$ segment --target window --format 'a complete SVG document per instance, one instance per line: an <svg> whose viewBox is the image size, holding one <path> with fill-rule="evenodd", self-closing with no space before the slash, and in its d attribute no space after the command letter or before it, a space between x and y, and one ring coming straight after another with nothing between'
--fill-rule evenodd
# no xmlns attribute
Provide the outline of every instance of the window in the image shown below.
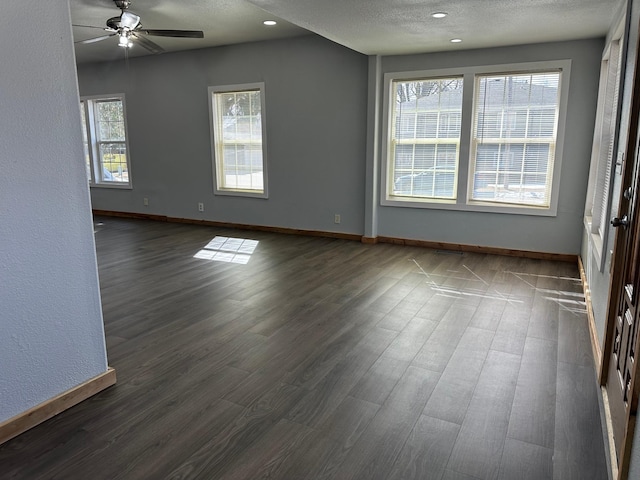
<svg viewBox="0 0 640 480"><path fill-rule="evenodd" d="M459 150L462 103L462 77L454 78L429 79L414 81L394 81L392 88L395 98L395 103L392 115L392 122L390 174L394 196L440 199L454 199L456 195L458 154Z"/></svg>
<svg viewBox="0 0 640 480"><path fill-rule="evenodd" d="M488 75L477 75L474 102L474 119L472 139L471 186L469 198L473 201L491 202L549 208L551 198L551 185L555 152L560 72Z"/></svg>
<svg viewBox="0 0 640 480"><path fill-rule="evenodd" d="M381 204L385 205L545 215L556 215L563 125L565 116L570 60L489 67L473 67L426 72L386 74L386 125L384 169Z"/></svg>
<svg viewBox="0 0 640 480"><path fill-rule="evenodd" d="M127 141L124 99L124 95L114 95L116 96L81 98L81 113L84 148L88 179L92 186L131 187L130 167Z"/></svg>
<svg viewBox="0 0 640 480"><path fill-rule="evenodd" d="M589 184L585 209L585 224L591 240L598 266L602 269L607 234L611 196L612 177L614 173L616 158L615 154L618 126L619 104L619 90L622 77L622 41L623 25L621 24L604 52L601 64L600 82L590 170Z"/></svg>
<svg viewBox="0 0 640 480"><path fill-rule="evenodd" d="M267 198L267 190L264 112L264 83L235 86L217 87L209 87L211 112L214 171L214 192L218 194L250 196Z"/></svg>

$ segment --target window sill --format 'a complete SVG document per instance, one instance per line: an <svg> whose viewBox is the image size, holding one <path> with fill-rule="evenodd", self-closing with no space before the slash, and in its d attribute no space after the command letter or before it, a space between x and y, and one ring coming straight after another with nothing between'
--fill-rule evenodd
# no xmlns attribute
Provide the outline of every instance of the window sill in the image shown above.
<svg viewBox="0 0 640 480"><path fill-rule="evenodd" d="M214 189L214 195L225 196L231 196L252 198L256 198L267 199L268 197L267 192L256 192L237 190L224 190Z"/></svg>
<svg viewBox="0 0 640 480"><path fill-rule="evenodd" d="M95 184L90 184L90 188L99 188L128 190L132 190L133 188L131 184L124 184L98 183L100 184L93 183Z"/></svg>
<svg viewBox="0 0 640 480"><path fill-rule="evenodd" d="M493 213L516 215L545 216L556 216L557 210L554 206L550 207L540 207L509 205L501 205L478 202L461 203L454 200L414 199L399 199L391 197L381 199L381 205L389 207L411 208L441 210Z"/></svg>
<svg viewBox="0 0 640 480"><path fill-rule="evenodd" d="M584 221L585 229L587 234L589 249L589 253L591 253L596 262L597 267L598 271L602 272L604 263L604 245L603 240L599 234L592 232L592 216L585 216Z"/></svg>

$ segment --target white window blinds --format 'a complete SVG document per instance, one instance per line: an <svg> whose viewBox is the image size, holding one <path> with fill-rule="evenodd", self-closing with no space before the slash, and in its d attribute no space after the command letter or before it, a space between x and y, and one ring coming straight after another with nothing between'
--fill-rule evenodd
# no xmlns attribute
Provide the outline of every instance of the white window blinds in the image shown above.
<svg viewBox="0 0 640 480"><path fill-rule="evenodd" d="M557 131L561 72L557 71L476 75L472 140L472 151L470 200L474 201L548 208L550 206Z"/></svg>
<svg viewBox="0 0 640 480"><path fill-rule="evenodd" d="M392 94L394 98L391 115L391 132L389 146L389 173L388 196L440 199L455 199L458 171L458 160L461 126L463 77L430 79L400 80L392 82Z"/></svg>
<svg viewBox="0 0 640 480"><path fill-rule="evenodd" d="M595 186L593 191L591 232L604 237L607 225L607 214L612 173L614 161L614 150L620 78L620 40L611 43L608 57L603 60L602 69L604 80L601 75L602 93L601 113L599 112L593 155L597 157L597 166Z"/></svg>

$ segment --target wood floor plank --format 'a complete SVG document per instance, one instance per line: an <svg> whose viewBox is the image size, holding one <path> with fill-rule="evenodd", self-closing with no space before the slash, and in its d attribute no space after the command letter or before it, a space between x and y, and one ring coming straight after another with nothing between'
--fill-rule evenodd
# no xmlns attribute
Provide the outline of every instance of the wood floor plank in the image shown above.
<svg viewBox="0 0 640 480"><path fill-rule="evenodd" d="M577 315L569 311L560 309L558 316L558 362L568 363L585 366L590 366L594 364L586 315Z"/></svg>
<svg viewBox="0 0 640 480"><path fill-rule="evenodd" d="M439 372L443 372L466 330L475 311L475 307L471 306L449 306L446 311L422 348L414 358L412 364L416 366ZM447 300L443 305L449 304Z"/></svg>
<svg viewBox="0 0 640 480"><path fill-rule="evenodd" d="M559 362L557 373L557 388L555 434L554 449L554 480L579 478L587 480L593 480L607 478L606 465L602 432L600 422L595 419L599 415L597 395L597 387L593 381L594 373L592 367Z"/></svg>
<svg viewBox="0 0 640 480"><path fill-rule="evenodd" d="M0 446L0 478L16 479L89 478L96 480L164 478L381 479L462 480L548 478L551 467L554 480L606 478L597 390L579 276L575 264L471 253L452 253L391 244L367 245L345 240L140 220L101 218L95 230L109 363L118 370L118 384ZM245 265L206 260L195 256L216 236L254 239L260 243Z"/></svg>
<svg viewBox="0 0 640 480"><path fill-rule="evenodd" d="M457 424L462 424L477 383L483 368L493 337L493 332L472 327L468 327L447 365L435 389L425 407L424 414L436 418Z"/></svg>
<svg viewBox="0 0 640 480"><path fill-rule="evenodd" d="M520 363L520 356L491 350L488 355L458 436L447 468L462 473L475 476L484 480L495 479L498 475L509 419Z"/></svg>
<svg viewBox="0 0 640 480"><path fill-rule="evenodd" d="M351 390L348 395L379 405L382 405L408 367L410 362L381 355L369 370Z"/></svg>
<svg viewBox="0 0 640 480"><path fill-rule="evenodd" d="M216 477L222 480L251 480L281 478L288 467L288 462L306 438L310 436L314 431L308 427L282 419L275 424L265 435L235 458L235 462L229 466L223 475Z"/></svg>
<svg viewBox="0 0 640 480"><path fill-rule="evenodd" d="M499 325L496 331L493 343L491 348L495 350L518 355L522 354L526 340L529 323L529 312L520 310L521 309L511 306L507 306L504 311Z"/></svg>
<svg viewBox="0 0 640 480"><path fill-rule="evenodd" d="M498 480L510 480L514 479L525 480L553 480L553 449L531 444L508 438L505 444Z"/></svg>
<svg viewBox="0 0 640 480"><path fill-rule="evenodd" d="M216 431L212 437L201 445L189 455L169 474L167 478L215 478L229 469L234 463L236 458L267 434L273 424L279 420L286 411L300 399L301 389L287 384L280 384L247 408L237 417L223 428Z"/></svg>
<svg viewBox="0 0 640 480"><path fill-rule="evenodd" d="M340 471L342 463L376 414L380 406L351 397L346 397L343 401L325 421L319 424L315 434L306 439L295 458L291 459L282 479L327 479L332 478Z"/></svg>
<svg viewBox="0 0 640 480"><path fill-rule="evenodd" d="M439 323L418 317L414 317L403 329L384 352L384 356L403 361L410 362L421 349Z"/></svg>
<svg viewBox="0 0 640 480"><path fill-rule="evenodd" d="M516 390L509 423L507 437L554 450L555 416L557 369L557 342L528 337L525 346L517 382Z"/></svg>
<svg viewBox="0 0 640 480"><path fill-rule="evenodd" d="M480 480L479 477L476 477L447 469L444 473L442 480Z"/></svg>
<svg viewBox="0 0 640 480"><path fill-rule="evenodd" d="M406 442L389 475L388 480L409 480L440 479L444 474L445 468L461 426L423 415L419 419Z"/></svg>
<svg viewBox="0 0 640 480"><path fill-rule="evenodd" d="M364 337L360 344L331 370L326 375L314 388L307 390L303 398L287 413L286 418L299 423L313 427L321 423L331 415L361 378L377 360L381 353L397 334L393 331L381 329L376 329Z"/></svg>
<svg viewBox="0 0 640 480"><path fill-rule="evenodd" d="M436 384L440 374L415 367L409 367L383 406L378 412L347 457L335 477L337 479L386 479L393 467L394 463Z"/></svg>

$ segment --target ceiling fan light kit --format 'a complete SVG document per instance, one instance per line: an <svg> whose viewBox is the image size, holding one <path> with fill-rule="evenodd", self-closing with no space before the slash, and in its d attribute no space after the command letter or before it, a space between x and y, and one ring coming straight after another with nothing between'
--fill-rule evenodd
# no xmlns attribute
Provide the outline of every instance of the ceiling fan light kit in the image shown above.
<svg viewBox="0 0 640 480"><path fill-rule="evenodd" d="M144 48L152 53L161 53L165 50L159 45L144 36L155 36L181 38L204 38L203 31L189 30L151 29L143 29L140 16L128 10L132 3L127 0L114 0L115 5L121 10L121 15L116 17L109 18L106 22L106 28L86 25L75 25L79 27L99 28L111 33L110 34L77 42L76 43L88 44L98 42L114 36L118 36L118 46L125 48L131 48L134 44L133 39Z"/></svg>

